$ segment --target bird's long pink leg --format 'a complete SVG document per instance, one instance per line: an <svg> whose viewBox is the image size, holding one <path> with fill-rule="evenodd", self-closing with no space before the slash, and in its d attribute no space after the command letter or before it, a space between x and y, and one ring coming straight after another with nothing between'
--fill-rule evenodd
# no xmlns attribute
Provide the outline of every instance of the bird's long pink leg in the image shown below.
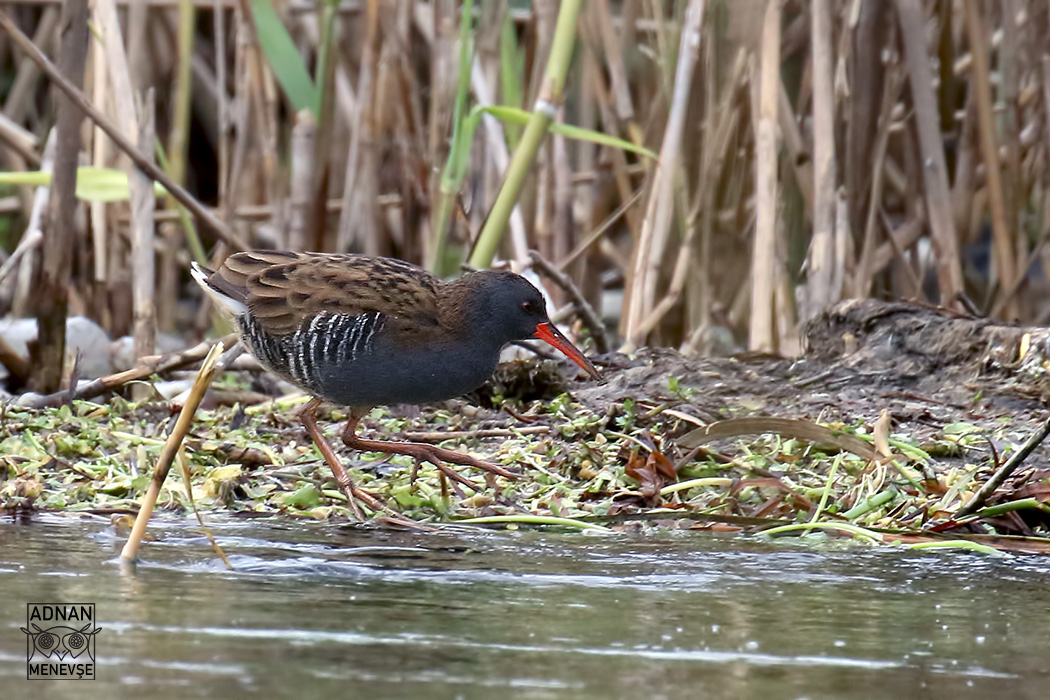
<svg viewBox="0 0 1050 700"><path fill-rule="evenodd" d="M300 414L300 420L334 474L341 490L348 500L351 509L358 520L363 520L363 515L357 502L361 502L374 511L392 512L368 493L356 487L317 425L315 416L317 409L321 404L321 400L314 398L304 406Z"/></svg>
<svg viewBox="0 0 1050 700"><path fill-rule="evenodd" d="M446 462L467 466L472 466L509 479L517 479L516 475L499 466L487 463L466 455L427 444L421 443L370 440L361 438L356 433L360 416L352 412L342 435L343 443L349 448L361 451L381 452L406 455L417 460L429 462L434 465L451 479L476 491L480 490L478 485L447 466Z"/></svg>

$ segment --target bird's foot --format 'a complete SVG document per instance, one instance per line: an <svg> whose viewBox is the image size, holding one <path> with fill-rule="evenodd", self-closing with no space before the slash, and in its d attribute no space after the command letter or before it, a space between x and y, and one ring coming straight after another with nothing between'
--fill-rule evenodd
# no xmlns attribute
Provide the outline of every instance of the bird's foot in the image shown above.
<svg viewBox="0 0 1050 700"><path fill-rule="evenodd" d="M348 429L342 436L344 444L349 448L361 451L384 452L409 456L418 462L428 462L432 464L449 479L465 486L476 492L482 490L481 486L449 467L448 463L475 467L488 473L486 481L492 487L491 474L514 480L519 477L502 467L479 460L464 454L423 443L380 441L362 439Z"/></svg>
<svg viewBox="0 0 1050 700"><path fill-rule="evenodd" d="M379 512L381 511L391 513L392 511L378 500L374 495L362 489L358 488L344 471L341 478L337 476L337 482L340 490L347 499L351 509L359 520L363 519L358 502L363 504L372 511Z"/></svg>
<svg viewBox="0 0 1050 700"><path fill-rule="evenodd" d="M372 494L357 487L344 468L316 423L315 413L321 402L315 398L306 405L300 415L301 421L335 476L340 490L347 499L349 508L358 522L365 519L359 503L364 505L374 512L382 512L395 521L406 521L401 515L380 501Z"/></svg>

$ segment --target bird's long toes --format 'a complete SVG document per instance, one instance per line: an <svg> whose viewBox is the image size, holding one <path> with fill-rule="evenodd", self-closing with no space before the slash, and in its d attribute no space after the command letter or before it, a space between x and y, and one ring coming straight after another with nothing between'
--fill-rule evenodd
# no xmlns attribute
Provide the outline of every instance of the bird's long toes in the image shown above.
<svg viewBox="0 0 1050 700"><path fill-rule="evenodd" d="M464 476L444 463L442 460L438 459L435 461L429 459L426 461L431 461L438 468L441 473L445 475L453 482L457 482L476 492L482 491L482 487L470 479Z"/></svg>
<svg viewBox="0 0 1050 700"><path fill-rule="evenodd" d="M513 480L520 478L518 475L500 466L471 457L467 455L445 450L440 450L435 447L435 451L444 461L465 466L470 466Z"/></svg>

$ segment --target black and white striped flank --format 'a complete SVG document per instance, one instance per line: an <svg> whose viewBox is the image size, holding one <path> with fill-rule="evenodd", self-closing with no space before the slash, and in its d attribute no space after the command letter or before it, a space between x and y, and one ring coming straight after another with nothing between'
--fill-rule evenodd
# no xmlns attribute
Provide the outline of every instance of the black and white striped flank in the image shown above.
<svg viewBox="0 0 1050 700"><path fill-rule="evenodd" d="M286 336L275 336L266 332L249 314L241 315L238 320L243 335L255 356L270 369L303 387L314 391L318 391L323 368L350 365L373 350L375 337L384 327L386 318L382 313L374 312L355 315L329 312L321 312L299 326L294 333Z"/></svg>

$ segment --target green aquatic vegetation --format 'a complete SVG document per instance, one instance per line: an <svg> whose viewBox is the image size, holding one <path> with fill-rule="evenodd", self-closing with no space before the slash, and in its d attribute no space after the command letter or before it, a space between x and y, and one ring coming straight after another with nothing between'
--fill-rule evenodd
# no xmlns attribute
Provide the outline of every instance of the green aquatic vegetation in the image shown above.
<svg viewBox="0 0 1050 700"><path fill-rule="evenodd" d="M357 484L408 518L432 524L478 520L475 525L519 527L628 528L646 517L687 527L706 527L713 520L757 530L772 523L792 525L773 534L821 532L823 537L890 542L884 530L917 532L933 518L945 519L986 475L990 463L988 439L995 441L1001 463L1028 435L1007 423L991 431L963 423L949 424L943 431L918 435L895 433L888 439L893 458L872 460L800 439L769 434L728 438L691 453L676 447L675 437L696 426L664 412L668 405L649 400L624 400L599 413L563 394L544 402L516 401L511 413L455 402L406 414L387 408L374 409L361 422L367 436L395 440L415 435L504 466L521 476L515 480L497 479L494 489L476 469L457 467L479 490L444 482L433 464L414 466L410 457L349 452L337 438L348 413L340 408L321 410L321 426ZM120 513L136 510L173 420L166 403L132 403L116 397L104 402L81 401L47 410L5 409L0 422L0 510ZM353 517L343 494L294 414L303 398L287 397L263 405L199 410L183 446L198 508L314 519ZM644 463L654 449L667 458L677 474L646 486L627 472L632 453ZM1034 516L1050 508L1031 496L988 505L977 517L993 519L1014 511ZM158 507L179 513L189 510L186 485L176 469L162 489ZM946 462L934 445L962 446L968 459ZM855 423L831 428L872 441L868 427Z"/></svg>

